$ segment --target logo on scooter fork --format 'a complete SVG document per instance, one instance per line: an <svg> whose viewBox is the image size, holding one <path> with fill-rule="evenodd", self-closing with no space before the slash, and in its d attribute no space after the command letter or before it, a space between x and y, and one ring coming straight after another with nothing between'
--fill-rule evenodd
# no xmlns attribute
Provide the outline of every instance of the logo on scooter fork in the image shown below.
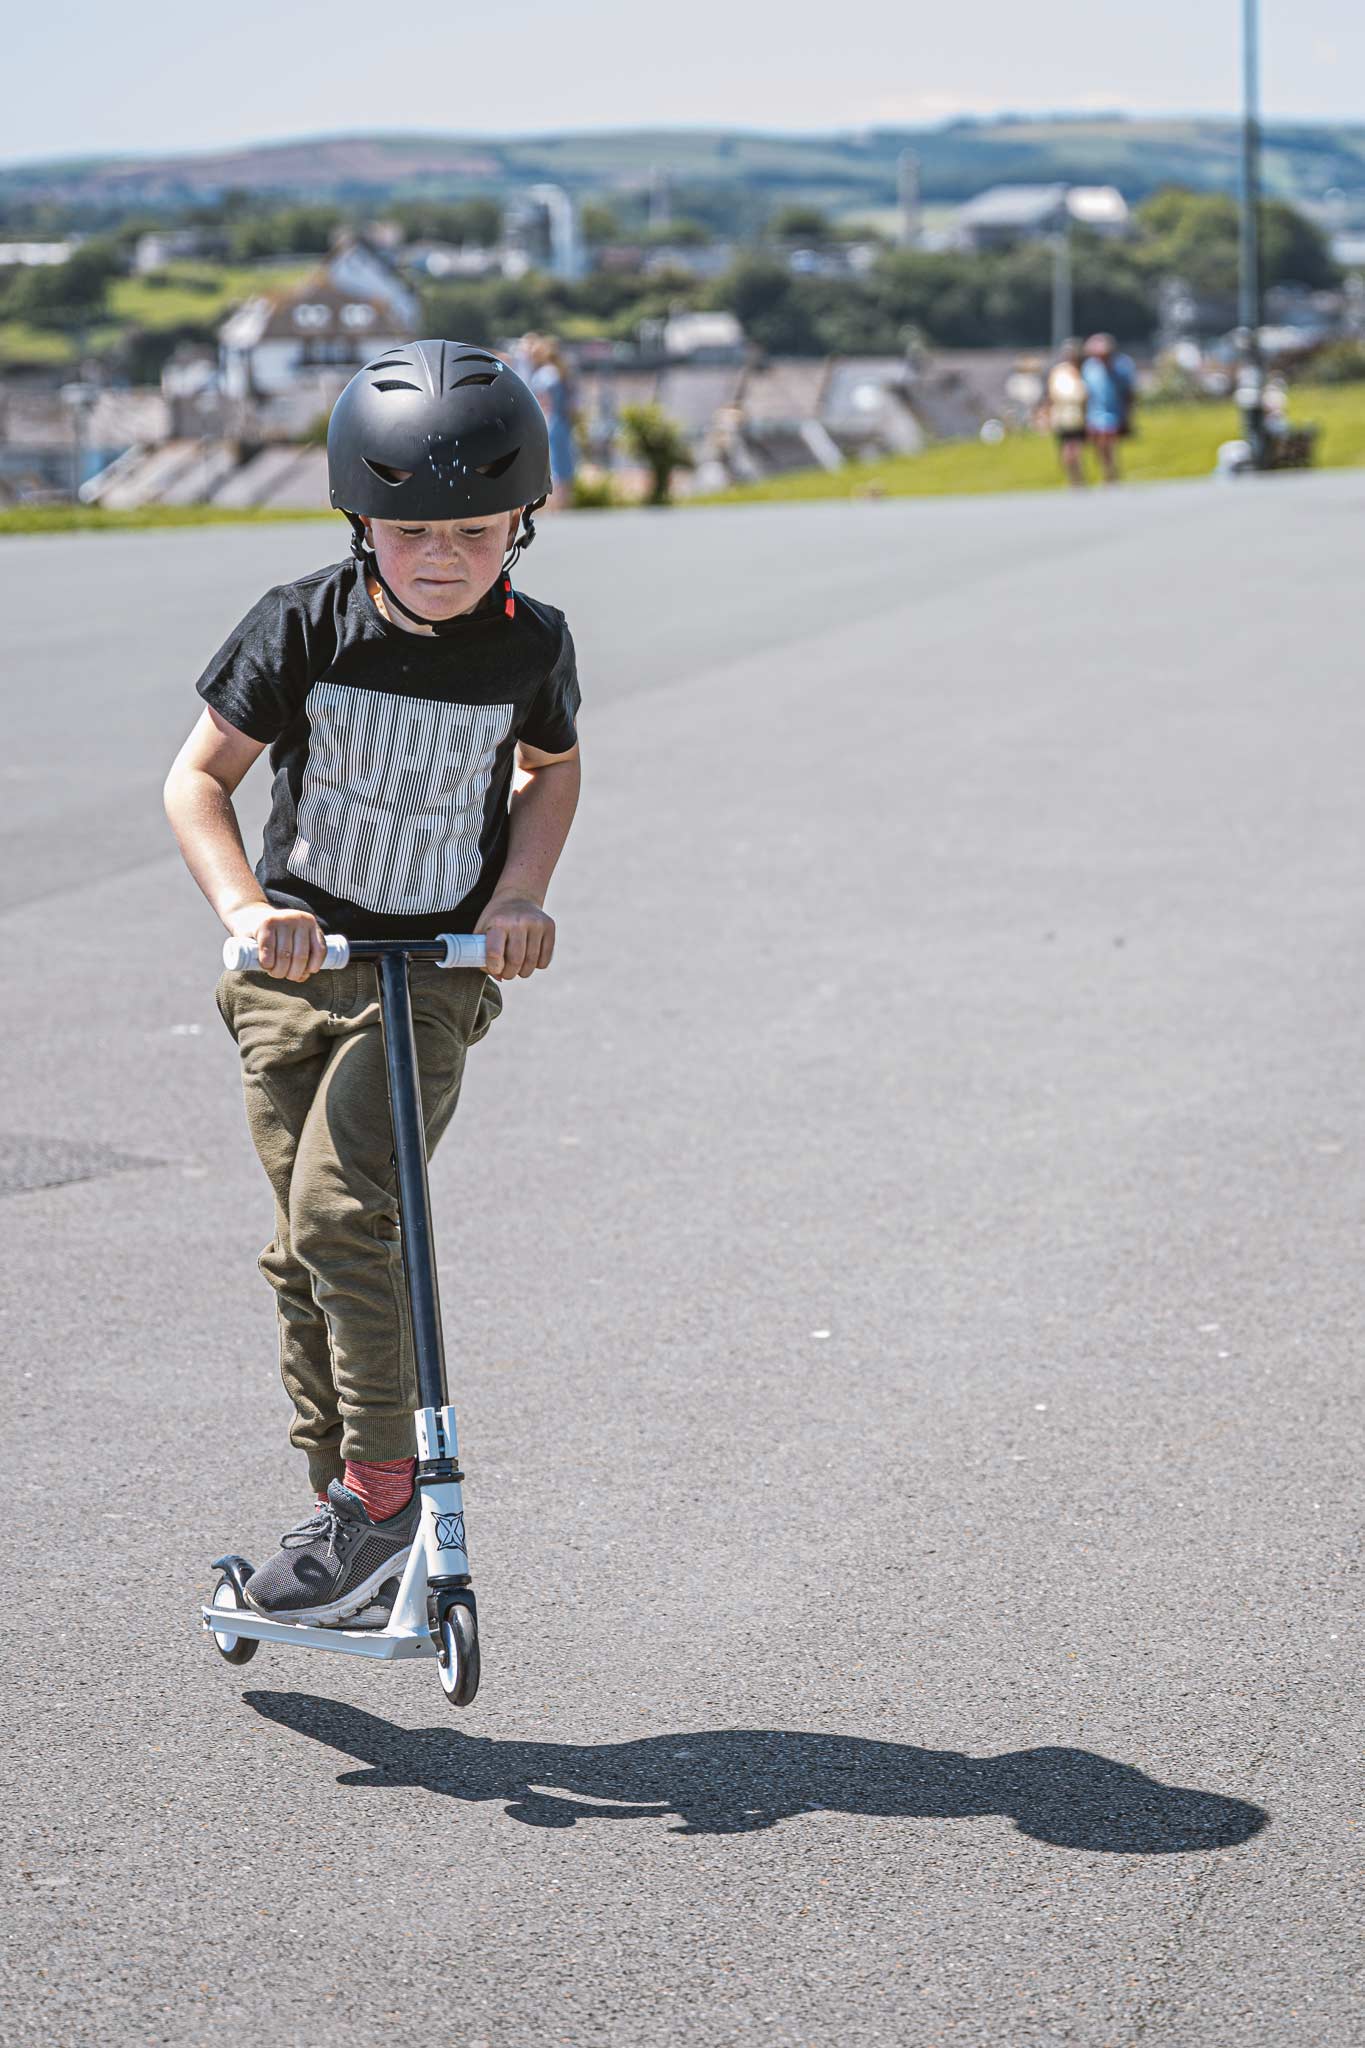
<svg viewBox="0 0 1365 2048"><path fill-rule="evenodd" d="M456 1549L463 1552L465 1548L465 1531L463 1513L437 1513L435 1520L436 1545L441 1549Z"/></svg>

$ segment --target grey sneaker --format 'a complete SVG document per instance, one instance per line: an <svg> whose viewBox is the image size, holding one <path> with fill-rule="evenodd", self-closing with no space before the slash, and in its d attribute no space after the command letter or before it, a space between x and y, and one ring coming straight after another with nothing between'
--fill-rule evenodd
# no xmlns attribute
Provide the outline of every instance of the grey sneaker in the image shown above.
<svg viewBox="0 0 1365 2048"><path fill-rule="evenodd" d="M386 1521L372 1522L359 1498L335 1478L329 1484L327 1500L308 1521L283 1536L280 1551L246 1581L246 1598L251 1606L269 1618L318 1625L339 1624L353 1617L369 1617L387 1583L401 1576L420 1523L421 1495L417 1489L408 1505Z"/></svg>

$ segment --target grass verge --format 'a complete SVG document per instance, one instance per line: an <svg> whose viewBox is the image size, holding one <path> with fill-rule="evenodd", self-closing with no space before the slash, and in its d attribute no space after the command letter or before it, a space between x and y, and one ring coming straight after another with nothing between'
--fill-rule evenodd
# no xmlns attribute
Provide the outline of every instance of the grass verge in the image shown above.
<svg viewBox="0 0 1365 2048"><path fill-rule="evenodd" d="M1018 433L993 446L972 440L931 445L921 454L850 465L838 472L802 471L724 492L688 499L688 504L781 502L852 498L871 495L902 496L986 493L1065 488L1051 438L1035 433ZM1121 463L1126 480L1152 481L1211 475L1219 444L1240 434L1239 415L1231 404L1187 404L1141 407L1136 436L1122 446ZM1290 417L1295 425L1313 423L1319 427L1318 467L1365 466L1365 384L1328 387L1298 387L1291 395Z"/></svg>
<svg viewBox="0 0 1365 2048"><path fill-rule="evenodd" d="M51 533L85 530L106 531L248 523L278 523L287 521L336 519L332 511L301 509L232 509L203 505L167 507L152 506L126 511L104 511L94 507L55 505L0 510L0 536Z"/></svg>

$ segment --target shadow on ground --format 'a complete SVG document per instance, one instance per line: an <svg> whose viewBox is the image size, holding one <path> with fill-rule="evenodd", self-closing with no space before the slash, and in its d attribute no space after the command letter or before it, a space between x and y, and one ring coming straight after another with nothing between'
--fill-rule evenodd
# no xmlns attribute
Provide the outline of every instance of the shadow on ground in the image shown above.
<svg viewBox="0 0 1365 2048"><path fill-rule="evenodd" d="M1024 1834L1049 1845L1126 1854L1165 1854L1231 1847L1259 1832L1270 1816L1252 1803L1155 1781L1137 1769L1079 1749L1043 1746L987 1758L854 1737L778 1730L699 1731L600 1745L500 1741L470 1736L448 1725L410 1731L352 1706L303 1693L248 1692L243 1697L258 1714L365 1765L340 1775L339 1784L375 1789L412 1785L457 1800L505 1802L509 1817L535 1827L568 1828L583 1820L627 1820L677 1814L680 1835L747 1834L811 1810L911 1819L1007 1815Z"/></svg>

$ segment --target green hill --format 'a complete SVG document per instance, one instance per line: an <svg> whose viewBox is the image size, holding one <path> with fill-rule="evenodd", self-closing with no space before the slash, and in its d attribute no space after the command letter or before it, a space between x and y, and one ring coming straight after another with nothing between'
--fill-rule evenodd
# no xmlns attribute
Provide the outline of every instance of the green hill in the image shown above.
<svg viewBox="0 0 1365 2048"><path fill-rule="evenodd" d="M382 134L315 138L195 156L71 160L0 167L0 222L44 216L99 223L146 210L162 215L240 191L256 196L372 204L399 197L462 197L478 191L506 195L537 180L555 180L582 194L640 189L658 171L669 176L675 205L732 232L765 215L778 201L806 200L847 216L895 203L897 156L909 145L921 156L923 197L931 204L956 203L994 182L1112 182L1135 200L1170 182L1225 192L1237 183L1238 129L1231 120L1103 117L960 121L929 129L876 129L857 133L789 136L722 130L650 130L497 138ZM1266 128L1266 187L1270 195L1313 205L1332 187L1347 195L1342 205L1365 222L1365 125L1271 124Z"/></svg>

